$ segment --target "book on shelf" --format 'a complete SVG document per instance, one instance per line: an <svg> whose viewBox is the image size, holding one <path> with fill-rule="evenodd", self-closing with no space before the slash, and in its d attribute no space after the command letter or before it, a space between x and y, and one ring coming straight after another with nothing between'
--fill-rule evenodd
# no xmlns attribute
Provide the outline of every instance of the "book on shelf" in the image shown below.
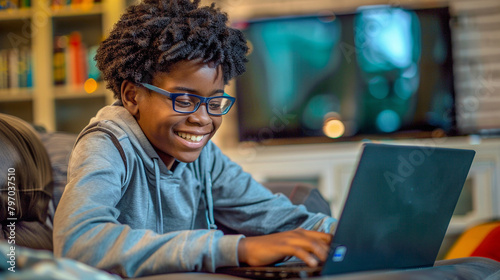
<svg viewBox="0 0 500 280"><path fill-rule="evenodd" d="M27 63L26 75L27 77L27 86L28 88L32 88L33 86L33 60L32 53L31 49L27 48L26 47Z"/></svg>
<svg viewBox="0 0 500 280"><path fill-rule="evenodd" d="M9 89L30 88L33 86L33 82L32 75L33 77L32 53L30 48L25 47L21 48L0 50L0 89Z"/></svg>
<svg viewBox="0 0 500 280"><path fill-rule="evenodd" d="M0 50L0 89L8 89L9 87L9 80L8 73L9 65L8 60L9 56L7 50Z"/></svg>
<svg viewBox="0 0 500 280"><path fill-rule="evenodd" d="M66 83L66 69L65 71L66 65L65 53L67 46L67 36L56 36L54 42L53 65L54 85L62 85Z"/></svg>
<svg viewBox="0 0 500 280"><path fill-rule="evenodd" d="M83 84L85 81L85 77L87 70L87 64L84 58L86 51L85 46L82 42L81 34L78 32L74 32L69 35L69 43L68 47L69 51L69 65L68 69L70 70L71 79L74 84Z"/></svg>
<svg viewBox="0 0 500 280"><path fill-rule="evenodd" d="M84 8L82 9L88 8L92 8L95 3L101 3L101 0L51 0L51 5L53 9L60 9L65 7L69 7L77 9Z"/></svg>
<svg viewBox="0 0 500 280"><path fill-rule="evenodd" d="M30 8L31 6L31 1L29 0L0 0L0 10L13 9L19 9Z"/></svg>
<svg viewBox="0 0 500 280"><path fill-rule="evenodd" d="M54 84L56 85L79 86L83 84L89 79L99 80L101 76L100 72L97 68L94 59L98 46L87 47L86 45L82 40L81 34L78 32L72 32L70 35L56 36L54 40L53 62Z"/></svg>
<svg viewBox="0 0 500 280"><path fill-rule="evenodd" d="M32 86L32 66L31 51L27 48L21 48L18 52L18 86L22 88L31 88Z"/></svg>
<svg viewBox="0 0 500 280"><path fill-rule="evenodd" d="M94 59L97 53L98 45L96 45L88 48L87 58L88 72L88 78L91 78L95 80L100 80L101 76L101 72L100 71L97 67L97 63Z"/></svg>
<svg viewBox="0 0 500 280"><path fill-rule="evenodd" d="M11 49L9 52L9 59L8 57L9 65L8 69L9 81L9 88L15 89L14 88L19 88L19 66L18 68L19 62L19 50L17 49Z"/></svg>

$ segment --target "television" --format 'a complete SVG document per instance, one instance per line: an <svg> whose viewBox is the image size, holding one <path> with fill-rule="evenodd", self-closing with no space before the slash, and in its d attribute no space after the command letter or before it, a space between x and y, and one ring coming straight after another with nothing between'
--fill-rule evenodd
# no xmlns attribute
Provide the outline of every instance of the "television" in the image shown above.
<svg viewBox="0 0 500 280"><path fill-rule="evenodd" d="M338 14L326 13L255 19L234 23L246 36L249 47L247 71L235 80L237 101L239 140L268 143L299 142L317 142L380 138L414 138L456 134L455 102L450 14L448 7L413 9L388 6L367 6L358 8L355 12Z"/></svg>

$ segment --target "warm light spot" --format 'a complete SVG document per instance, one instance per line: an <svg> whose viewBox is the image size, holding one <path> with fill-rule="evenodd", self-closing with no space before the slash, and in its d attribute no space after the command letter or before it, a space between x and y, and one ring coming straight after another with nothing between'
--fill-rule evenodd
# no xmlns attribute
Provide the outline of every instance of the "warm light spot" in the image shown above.
<svg viewBox="0 0 500 280"><path fill-rule="evenodd" d="M436 129L434 130L433 130L431 134L432 136L432 138L439 138L446 137L446 132L442 129Z"/></svg>
<svg viewBox="0 0 500 280"><path fill-rule="evenodd" d="M336 21L336 15L331 11L327 10L323 10L318 13L318 19L323 22L327 23L329 22L333 22L335 19Z"/></svg>
<svg viewBox="0 0 500 280"><path fill-rule="evenodd" d="M94 1L86 0L82 0L81 3L82 4L79 4L79 8L80 8L84 11L88 11L92 10L92 9L94 6ZM77 7L78 5L78 4L76 5Z"/></svg>
<svg viewBox="0 0 500 280"><path fill-rule="evenodd" d="M90 78L91 79L87 79L84 84L84 88L85 92L89 93L89 94L94 92L96 91L98 86L96 81L94 79Z"/></svg>
<svg viewBox="0 0 500 280"><path fill-rule="evenodd" d="M325 122L325 123L323 127L323 131L325 135L331 138L337 138L341 137L344 133L345 131L345 127L342 121L341 121L337 119L330 119Z"/></svg>

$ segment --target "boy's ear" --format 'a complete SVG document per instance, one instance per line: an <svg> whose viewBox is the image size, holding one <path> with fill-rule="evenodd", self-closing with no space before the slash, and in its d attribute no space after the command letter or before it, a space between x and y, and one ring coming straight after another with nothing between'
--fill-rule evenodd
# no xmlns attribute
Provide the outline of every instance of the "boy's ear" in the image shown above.
<svg viewBox="0 0 500 280"><path fill-rule="evenodd" d="M139 108L137 100L138 94L139 94L137 86L133 83L129 81L126 80L122 82L121 89L121 97L123 105L133 116L136 116L139 112Z"/></svg>

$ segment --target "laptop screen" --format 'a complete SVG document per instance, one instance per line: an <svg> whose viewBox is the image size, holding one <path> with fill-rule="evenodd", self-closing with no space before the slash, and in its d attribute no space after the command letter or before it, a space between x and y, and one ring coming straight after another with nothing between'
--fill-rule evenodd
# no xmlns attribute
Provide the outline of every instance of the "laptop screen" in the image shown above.
<svg viewBox="0 0 500 280"><path fill-rule="evenodd" d="M475 152L470 150L464 150L417 146L384 145L368 143L364 146L355 175L336 230L329 259L322 273L327 274L364 270L419 267L433 265L437 255L472 162Z"/></svg>

